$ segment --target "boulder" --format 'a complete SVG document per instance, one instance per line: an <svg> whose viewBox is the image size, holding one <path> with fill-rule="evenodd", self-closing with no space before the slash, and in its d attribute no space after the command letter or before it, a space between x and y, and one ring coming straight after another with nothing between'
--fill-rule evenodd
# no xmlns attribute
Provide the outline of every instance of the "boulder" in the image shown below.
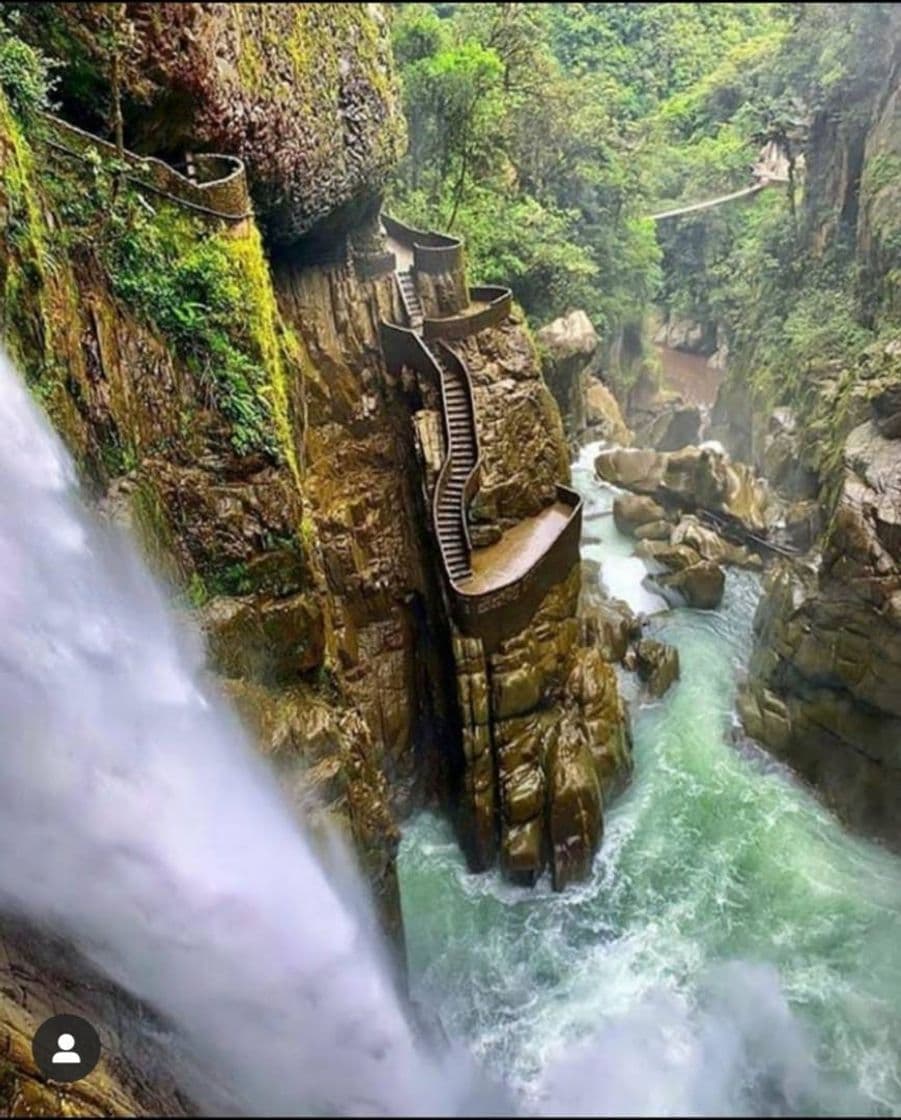
<svg viewBox="0 0 901 1120"><path fill-rule="evenodd" d="M643 540L635 547L635 554L643 558L652 560L671 571L680 571L698 564L702 559L699 553L686 544L673 544L668 541Z"/></svg>
<svg viewBox="0 0 901 1120"><path fill-rule="evenodd" d="M641 680L647 683L649 691L653 697L661 697L679 677L680 671L678 650L663 642L650 638L645 638L638 642L636 648L636 668Z"/></svg>
<svg viewBox="0 0 901 1120"><path fill-rule="evenodd" d="M634 435L627 426L618 402L609 388L596 377L586 373L583 376L584 417L585 426L592 430L592 436L596 435L610 443L624 445L630 444Z"/></svg>
<svg viewBox="0 0 901 1120"><path fill-rule="evenodd" d="M583 643L587 647L597 647L608 662L622 662L631 642L640 634L641 624L627 603L615 598L608 598L598 590L598 564L583 559L583 569L592 564L594 570L583 575L583 596L578 609ZM589 592L586 587L590 580L595 590Z"/></svg>
<svg viewBox="0 0 901 1120"><path fill-rule="evenodd" d="M638 527L635 531L634 535L637 540L669 541L672 530L672 526L670 522L663 520L659 520L646 523Z"/></svg>
<svg viewBox="0 0 901 1120"><path fill-rule="evenodd" d="M602 438L627 444L631 437L615 398L603 383L588 371L599 353L600 339L587 314L581 310L575 310L538 330L536 337L542 356L542 368L545 380L560 408L570 432L578 432L589 426L593 427Z"/></svg>
<svg viewBox="0 0 901 1120"><path fill-rule="evenodd" d="M686 509L703 508L732 517L753 531L762 532L766 528L767 486L747 465L732 462L719 446L711 444L669 452L659 452L644 448L618 448L602 451L595 460L595 470L602 480L636 493L653 497L658 501L676 503Z"/></svg>
<svg viewBox="0 0 901 1120"><path fill-rule="evenodd" d="M539 330L536 336L540 345L544 350L551 367L556 374L571 376L584 368L596 352L600 344L600 338L585 311L576 310L560 317Z"/></svg>
<svg viewBox="0 0 901 1120"><path fill-rule="evenodd" d="M694 515L685 515L673 529L670 538L673 546L684 545L695 551L700 558L720 564L730 564L757 570L763 566L760 557L743 546L736 545L724 539L712 529L704 525Z"/></svg>
<svg viewBox="0 0 901 1120"><path fill-rule="evenodd" d="M655 578L663 590L675 592L682 598L687 606L700 609L716 609L720 604L724 593L725 577L722 568L710 561L703 560L678 571L663 574Z"/></svg>
<svg viewBox="0 0 901 1120"><path fill-rule="evenodd" d="M613 505L613 513L615 525L620 532L626 535L633 535L638 527L649 523L658 522L666 518L666 510L658 503L645 495L628 494L615 497Z"/></svg>

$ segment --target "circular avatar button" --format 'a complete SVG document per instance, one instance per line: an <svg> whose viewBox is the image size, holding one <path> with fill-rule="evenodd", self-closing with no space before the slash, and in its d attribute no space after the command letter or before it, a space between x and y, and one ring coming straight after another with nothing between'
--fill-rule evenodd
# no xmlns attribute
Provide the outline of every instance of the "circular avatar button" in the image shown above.
<svg viewBox="0 0 901 1120"><path fill-rule="evenodd" d="M49 1079L59 1082L74 1082L90 1074L97 1064L101 1050L100 1039L94 1027L86 1020L76 1015L60 1014L45 1021L37 1030L32 1041L32 1050L35 1063L41 1072Z"/></svg>

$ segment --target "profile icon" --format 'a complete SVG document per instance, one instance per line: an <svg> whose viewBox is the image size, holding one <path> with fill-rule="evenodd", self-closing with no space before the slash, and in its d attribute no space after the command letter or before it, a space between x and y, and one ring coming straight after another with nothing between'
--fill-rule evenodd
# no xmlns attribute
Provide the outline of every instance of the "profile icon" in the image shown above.
<svg viewBox="0 0 901 1120"><path fill-rule="evenodd" d="M57 1042L58 1049L52 1059L52 1064L81 1064L81 1057L75 1050L76 1041L74 1037L71 1033L65 1032L59 1035Z"/></svg>
<svg viewBox="0 0 901 1120"><path fill-rule="evenodd" d="M36 1031L32 1041L32 1052L36 1067L48 1080L58 1082L73 1082L86 1077L94 1070L100 1058L101 1045L98 1033L88 1021L77 1015L61 1014L46 1020Z"/></svg>

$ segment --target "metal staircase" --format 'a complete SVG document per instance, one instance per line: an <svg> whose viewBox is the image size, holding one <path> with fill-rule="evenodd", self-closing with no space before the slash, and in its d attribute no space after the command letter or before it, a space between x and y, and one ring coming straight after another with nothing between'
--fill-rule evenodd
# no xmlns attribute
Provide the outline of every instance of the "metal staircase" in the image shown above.
<svg viewBox="0 0 901 1120"><path fill-rule="evenodd" d="M455 582L471 576L470 547L465 526L465 484L476 464L477 450L474 433L474 420L462 366L453 361L440 345L424 343L440 372L449 440L449 468L436 497L436 525L440 543L450 577Z"/></svg>
<svg viewBox="0 0 901 1120"><path fill-rule="evenodd" d="M422 305L417 290L414 276L411 269L397 271L398 281L402 297L408 316L410 326L413 330L421 331L424 317Z"/></svg>

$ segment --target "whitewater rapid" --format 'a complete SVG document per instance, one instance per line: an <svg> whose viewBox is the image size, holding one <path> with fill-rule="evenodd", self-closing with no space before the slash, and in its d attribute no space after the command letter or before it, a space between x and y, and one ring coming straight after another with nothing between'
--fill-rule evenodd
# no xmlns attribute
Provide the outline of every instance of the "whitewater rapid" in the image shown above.
<svg viewBox="0 0 901 1120"><path fill-rule="evenodd" d="M605 844L589 882L556 896L544 882L533 892L504 885L496 875L469 876L446 825L424 815L404 835L401 868L414 998L439 1015L452 1042L440 1055L416 1039L362 888L341 850L321 864L266 765L255 755L231 710L204 685L201 640L168 610L164 595L123 535L100 525L82 506L69 459L5 360L0 362L0 727L0 906L67 936L90 961L165 1018L174 1073L204 1111L238 1114L464 1115L518 1110L549 1115L896 1113L901 1109L901 966L901 877L898 858L847 835L783 770L731 741L734 681L746 658L757 585L753 576L730 573L722 611L660 614L660 634L680 647L684 677L666 699L636 714L636 780L608 814ZM603 580L643 610L660 608L605 511L611 496L590 477L590 450L575 471Z"/></svg>
<svg viewBox="0 0 901 1120"><path fill-rule="evenodd" d="M338 856L325 872L266 766L255 756L233 714L201 683L202 647L197 635L180 627L131 543L100 524L81 507L69 458L5 359L0 359L0 719L0 904L69 937L86 957L124 987L159 1010L172 1027L171 1057L194 1099L205 1110L257 1114L427 1114L465 1111L474 1082L464 1057L426 1054L409 1026L360 886Z"/></svg>
<svg viewBox="0 0 901 1120"><path fill-rule="evenodd" d="M759 581L752 573L728 572L723 607L715 613L682 609L654 615L651 629L680 650L682 678L661 701L634 706L635 772L629 791L606 810L604 845L588 881L556 896L544 880L531 892L503 883L498 874L469 875L448 826L424 814L405 833L399 863L413 994L439 1013L446 1030L512 1086L522 1111L555 1115L901 1115L901 859L846 832L783 767L735 733L735 686L748 660ZM657 612L660 605L642 583L646 570L608 516L614 494L592 474L593 446L574 463L573 480L585 499L585 553L601 562L600 581L639 610Z"/></svg>

